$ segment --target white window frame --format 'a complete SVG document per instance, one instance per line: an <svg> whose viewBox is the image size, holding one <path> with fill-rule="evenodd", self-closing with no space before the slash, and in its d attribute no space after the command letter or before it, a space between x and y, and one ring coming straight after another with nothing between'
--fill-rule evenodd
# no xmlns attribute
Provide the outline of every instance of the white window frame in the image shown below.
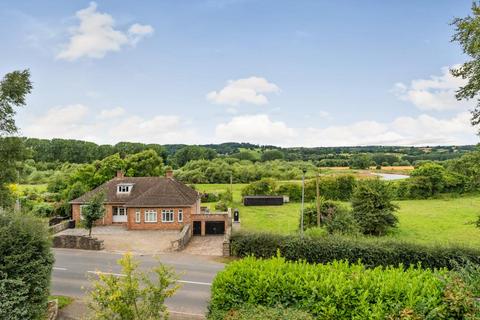
<svg viewBox="0 0 480 320"><path fill-rule="evenodd" d="M135 223L141 223L141 210L139 209L135 209Z"/></svg>
<svg viewBox="0 0 480 320"><path fill-rule="evenodd" d="M134 184L118 184L117 187L117 193L127 194L131 192L133 185Z"/></svg>
<svg viewBox="0 0 480 320"><path fill-rule="evenodd" d="M178 222L183 222L183 209L178 209L177 215L178 219Z"/></svg>
<svg viewBox="0 0 480 320"><path fill-rule="evenodd" d="M172 223L175 221L174 214L174 210L172 209L162 209L162 222L165 223Z"/></svg>
<svg viewBox="0 0 480 320"><path fill-rule="evenodd" d="M144 222L147 223L156 223L158 220L157 216L157 212L158 211L149 209L150 210L145 210L144 218ZM154 214L154 220L150 220L150 214Z"/></svg>

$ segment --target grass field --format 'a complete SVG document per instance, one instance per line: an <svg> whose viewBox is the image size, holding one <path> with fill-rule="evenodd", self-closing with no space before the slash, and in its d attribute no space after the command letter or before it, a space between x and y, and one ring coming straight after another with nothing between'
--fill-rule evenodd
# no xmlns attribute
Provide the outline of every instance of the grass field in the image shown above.
<svg viewBox="0 0 480 320"><path fill-rule="evenodd" d="M480 195L457 198L449 198L425 200L396 201L400 208L398 212L399 222L399 227L388 236L397 239L428 244L440 244L453 243L480 247L480 230L472 224L480 213ZM299 223L300 209L300 203L291 203L281 206L243 206L241 202L241 190L244 185L233 184L234 206L239 209L242 229L253 231L264 231L285 234L297 232ZM223 184L213 184L211 185L196 185L197 191L224 192L229 185Z"/></svg>

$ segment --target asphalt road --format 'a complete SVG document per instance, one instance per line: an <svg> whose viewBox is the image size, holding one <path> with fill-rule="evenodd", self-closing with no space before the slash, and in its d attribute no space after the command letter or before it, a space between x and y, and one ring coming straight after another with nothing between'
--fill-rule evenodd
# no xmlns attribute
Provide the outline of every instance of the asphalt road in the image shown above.
<svg viewBox="0 0 480 320"><path fill-rule="evenodd" d="M177 253L152 256L136 256L142 269L149 269L157 264L158 260L174 269L180 276L180 288L175 295L167 300L167 305L171 311L188 314L205 314L210 296L211 283L217 272L224 268L223 264L213 261L208 257L189 255ZM120 254L98 251L91 251L68 249L54 249L55 258L56 260L52 276L52 295L63 295L81 298L90 287L90 278L96 278L95 272L121 274L120 268L115 262L122 256Z"/></svg>

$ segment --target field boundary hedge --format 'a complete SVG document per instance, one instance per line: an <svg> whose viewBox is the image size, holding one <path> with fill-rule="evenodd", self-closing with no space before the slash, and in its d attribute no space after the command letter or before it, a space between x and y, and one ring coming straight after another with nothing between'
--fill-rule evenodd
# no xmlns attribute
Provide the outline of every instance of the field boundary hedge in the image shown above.
<svg viewBox="0 0 480 320"><path fill-rule="evenodd" d="M326 263L338 260L345 260L351 263L360 262L368 267L385 266L395 266L402 265L406 267L419 265L423 268L446 268L450 269L464 265L468 262L480 265L480 250L462 246L429 246L394 240L381 240L358 237L326 236L312 238L295 235L288 236L265 233L234 233L231 238L231 251L232 255L240 257L252 256L260 258L268 258L276 256L278 252L289 261L303 260L310 263Z"/></svg>

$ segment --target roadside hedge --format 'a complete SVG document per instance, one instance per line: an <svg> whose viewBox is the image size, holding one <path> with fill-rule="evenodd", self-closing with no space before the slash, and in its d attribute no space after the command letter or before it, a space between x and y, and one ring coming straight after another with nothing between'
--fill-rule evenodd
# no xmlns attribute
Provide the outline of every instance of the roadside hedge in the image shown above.
<svg viewBox="0 0 480 320"><path fill-rule="evenodd" d="M263 320L267 319L276 320L313 320L314 318L307 312L289 308L284 308L280 306L271 307L259 306L245 305L237 309L233 309L228 311L216 310L207 316L209 320Z"/></svg>
<svg viewBox="0 0 480 320"><path fill-rule="evenodd" d="M1 213L0 218L0 319L22 320L27 319L44 319L49 291L51 274L54 258L50 250L51 244L46 224L33 216L10 213Z"/></svg>
<svg viewBox="0 0 480 320"><path fill-rule="evenodd" d="M393 240L388 240L359 237L349 237L334 235L319 237L301 237L297 235L286 236L264 233L234 233L231 238L231 254L240 257L251 256L265 258L276 256L278 251L288 260L304 260L310 263L325 263L337 260L344 260L354 263L359 261L367 267L386 266L397 266L401 264L406 267L419 265L423 268L444 268L452 269L458 265L462 266L469 262L480 265L480 250L472 248L457 246L429 246Z"/></svg>
<svg viewBox="0 0 480 320"><path fill-rule="evenodd" d="M260 305L273 308L280 305L305 311L317 319L475 319L480 313L479 304L473 296L470 287L453 273L443 269L437 270L395 267L378 267L370 269L360 264L352 264L338 261L326 264L309 264L304 261L289 262L280 257L264 260L248 257L229 264L226 269L218 274L212 283L212 295L210 303L210 313L226 312L240 308L244 304ZM283 319L272 317L267 317L261 319Z"/></svg>

